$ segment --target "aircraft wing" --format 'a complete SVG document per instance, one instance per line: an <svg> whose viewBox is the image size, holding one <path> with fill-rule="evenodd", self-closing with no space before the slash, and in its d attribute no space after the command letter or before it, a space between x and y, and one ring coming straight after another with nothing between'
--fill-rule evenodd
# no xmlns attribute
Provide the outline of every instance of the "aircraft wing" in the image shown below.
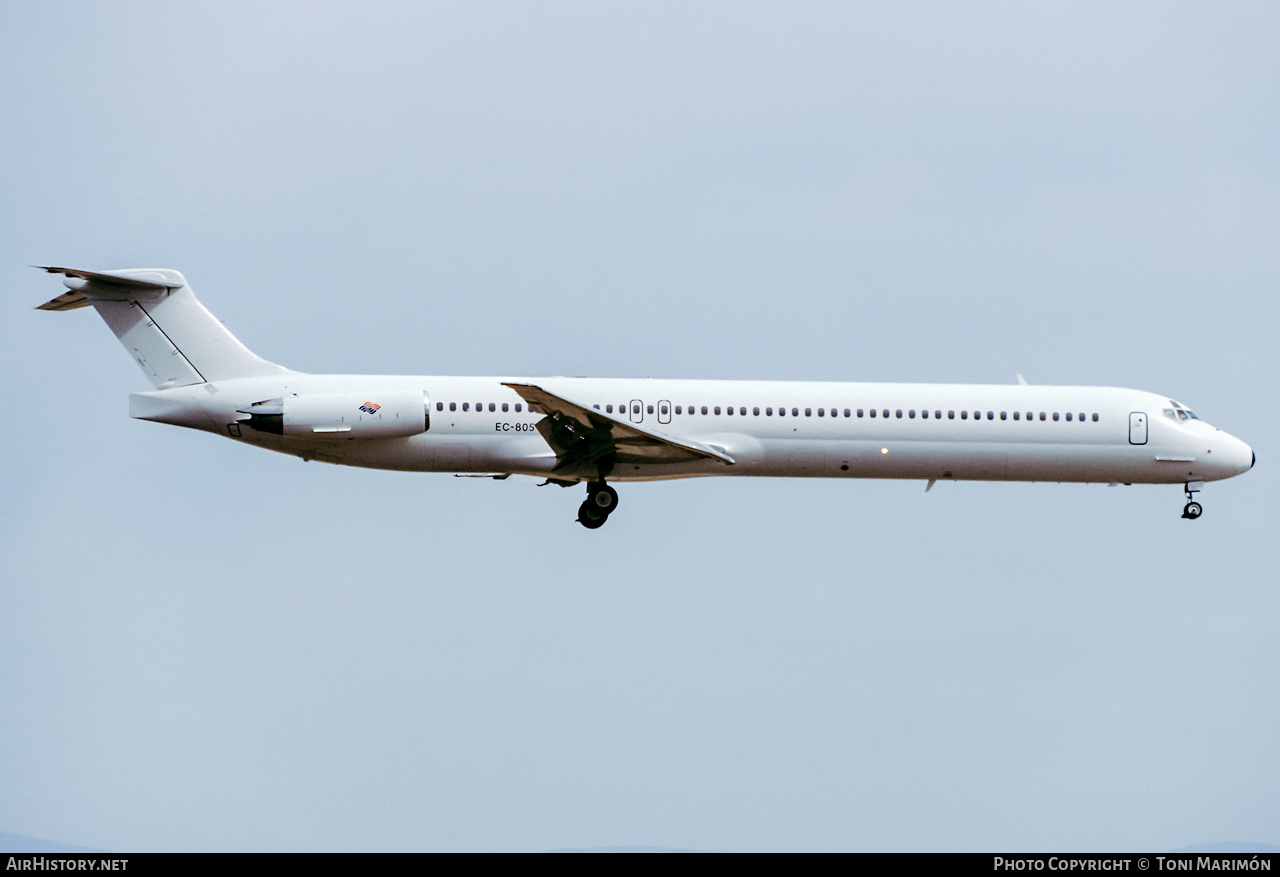
<svg viewBox="0 0 1280 877"><path fill-rule="evenodd" d="M734 464L734 459L724 452L692 440L672 437L562 397L534 384L504 383L528 402L530 409L548 416L536 426L560 459L556 471L573 469L594 464L612 455L617 463L672 463L711 459L730 465Z"/></svg>

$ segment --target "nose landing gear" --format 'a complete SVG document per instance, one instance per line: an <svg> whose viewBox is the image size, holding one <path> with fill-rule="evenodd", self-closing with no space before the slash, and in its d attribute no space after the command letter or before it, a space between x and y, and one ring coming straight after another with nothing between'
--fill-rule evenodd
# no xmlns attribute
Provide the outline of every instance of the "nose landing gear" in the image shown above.
<svg viewBox="0 0 1280 877"><path fill-rule="evenodd" d="M578 522L588 529L595 529L603 526L609 515L616 509L618 502L618 495L616 490L602 481L589 483L587 487L587 498L579 508L578 517Z"/></svg>
<svg viewBox="0 0 1280 877"><path fill-rule="evenodd" d="M1186 482L1184 489L1185 495L1188 501L1184 507L1181 518L1185 519L1194 520L1200 517L1203 511L1201 504L1194 499L1194 494L1199 492L1202 482Z"/></svg>

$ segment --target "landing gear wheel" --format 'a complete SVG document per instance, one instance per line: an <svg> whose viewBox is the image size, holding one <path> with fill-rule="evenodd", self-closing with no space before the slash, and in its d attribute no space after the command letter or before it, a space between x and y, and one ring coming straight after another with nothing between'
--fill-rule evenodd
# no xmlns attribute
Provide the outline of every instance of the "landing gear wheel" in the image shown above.
<svg viewBox="0 0 1280 877"><path fill-rule="evenodd" d="M1201 505L1197 502L1193 501L1187 503L1184 507L1182 517L1185 519L1196 519L1201 516L1203 510Z"/></svg>
<svg viewBox="0 0 1280 877"><path fill-rule="evenodd" d="M618 502L618 494L616 490L607 484L599 482L588 484L586 505L603 515L608 515L616 509Z"/></svg>
<svg viewBox="0 0 1280 877"><path fill-rule="evenodd" d="M590 500L583 502L579 509L578 518L578 522L588 529L596 529L602 526L606 522L608 515L591 507Z"/></svg>

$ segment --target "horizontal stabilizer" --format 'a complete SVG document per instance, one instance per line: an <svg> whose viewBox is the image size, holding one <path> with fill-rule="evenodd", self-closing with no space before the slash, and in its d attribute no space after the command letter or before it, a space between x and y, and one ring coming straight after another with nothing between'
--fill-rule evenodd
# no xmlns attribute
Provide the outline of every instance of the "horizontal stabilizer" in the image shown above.
<svg viewBox="0 0 1280 877"><path fill-rule="evenodd" d="M52 311L64 311L89 306L90 302L85 294L72 291L60 295L37 307L37 309Z"/></svg>
<svg viewBox="0 0 1280 877"><path fill-rule="evenodd" d="M70 291L36 307L43 310L62 311L83 307L91 303L85 288L91 283L95 285L94 297L103 299L124 298L143 292L164 292L185 286L186 282L181 273L170 269L137 269L95 272L52 266L35 266L49 273L64 275L63 283Z"/></svg>

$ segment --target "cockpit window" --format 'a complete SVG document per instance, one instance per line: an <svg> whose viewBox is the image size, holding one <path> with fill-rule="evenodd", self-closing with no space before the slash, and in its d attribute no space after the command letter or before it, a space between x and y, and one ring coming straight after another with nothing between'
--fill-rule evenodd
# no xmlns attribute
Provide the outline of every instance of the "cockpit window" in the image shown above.
<svg viewBox="0 0 1280 877"><path fill-rule="evenodd" d="M1188 420L1198 420L1199 418L1191 411L1182 406L1171 399L1170 402L1174 407L1170 409L1163 409L1164 416L1176 422L1184 422Z"/></svg>

